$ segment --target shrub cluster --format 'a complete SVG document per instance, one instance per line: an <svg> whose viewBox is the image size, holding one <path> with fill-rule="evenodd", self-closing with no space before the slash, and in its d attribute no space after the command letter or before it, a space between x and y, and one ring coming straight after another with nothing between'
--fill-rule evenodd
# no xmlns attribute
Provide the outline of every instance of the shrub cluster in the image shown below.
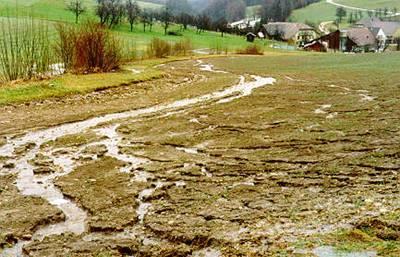
<svg viewBox="0 0 400 257"><path fill-rule="evenodd" d="M120 42L105 28L103 26L93 22L87 22L78 28L75 28L68 25L62 24L57 25L57 31L60 39L58 45L56 46L57 54L64 64L66 69L76 73L107 72L117 68L120 64L122 59L122 48Z"/></svg>
<svg viewBox="0 0 400 257"><path fill-rule="evenodd" d="M164 40L158 38L154 38L149 44L147 48L147 56L150 58L164 58L168 56L174 55L178 56L181 55L185 55L189 54L192 49L192 45L190 39L186 39L179 41L175 43L170 43Z"/></svg>
<svg viewBox="0 0 400 257"><path fill-rule="evenodd" d="M237 54L257 55L263 55L264 53L263 48L255 44L254 44L246 47L247 48L237 50Z"/></svg>
<svg viewBox="0 0 400 257"><path fill-rule="evenodd" d="M40 78L48 75L51 71L51 65L54 61L52 57L54 56L50 43L48 26L44 22L38 21L34 21L33 19L23 18L17 19L9 18L0 20L0 80L4 82L22 79Z"/></svg>

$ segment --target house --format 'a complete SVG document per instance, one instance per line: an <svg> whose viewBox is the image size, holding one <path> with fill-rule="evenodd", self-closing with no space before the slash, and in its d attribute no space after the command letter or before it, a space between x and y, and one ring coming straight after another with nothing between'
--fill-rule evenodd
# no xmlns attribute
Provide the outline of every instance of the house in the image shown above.
<svg viewBox="0 0 400 257"><path fill-rule="evenodd" d="M311 27L305 24L300 23L282 22L272 22L262 26L264 31L267 36L272 39L284 41L295 44L299 46L304 44L313 40L317 37L317 32Z"/></svg>
<svg viewBox="0 0 400 257"><path fill-rule="evenodd" d="M247 33L246 36L247 42L254 42L254 41L257 36L258 35L254 35L256 34L249 32L251 33Z"/></svg>
<svg viewBox="0 0 400 257"><path fill-rule="evenodd" d="M331 50L331 51L356 52L365 52L376 51L378 47L378 43L375 36L369 29L363 27L361 28L351 28L347 30L338 30L336 31L309 42L305 44L304 49L310 51L318 51L323 52Z"/></svg>
<svg viewBox="0 0 400 257"><path fill-rule="evenodd" d="M336 31L328 34L321 37L308 42L304 45L304 50L311 51L326 52L330 50L335 52L340 50L341 48L341 41L342 35L341 31L338 30Z"/></svg>
<svg viewBox="0 0 400 257"><path fill-rule="evenodd" d="M349 52L366 52L377 51L378 46L377 41L373 33L367 28L363 27L364 28L352 28L343 31L341 38L341 47L342 51Z"/></svg>
<svg viewBox="0 0 400 257"><path fill-rule="evenodd" d="M373 28L369 28L369 29L374 36L377 42L377 48L378 52L382 52L386 49L387 43L386 45L387 39L387 37L385 33L382 28L374 27Z"/></svg>
<svg viewBox="0 0 400 257"><path fill-rule="evenodd" d="M356 26L363 27L370 29L372 31L376 30L376 28L378 28L383 29L379 36L385 35L385 45L388 45L395 44L396 39L395 36L396 32L400 29L400 22L388 21L382 21L381 19L374 17L370 18L365 18L356 23Z"/></svg>
<svg viewBox="0 0 400 257"><path fill-rule="evenodd" d="M341 48L341 42L342 34L340 30L337 30L327 35L322 36L320 39L321 41L326 43L328 49L330 49L336 52L337 50L338 52Z"/></svg>
<svg viewBox="0 0 400 257"><path fill-rule="evenodd" d="M247 18L239 21L233 22L228 24L228 28L243 30L251 28L253 29L255 28L257 24L261 22L261 18Z"/></svg>
<svg viewBox="0 0 400 257"><path fill-rule="evenodd" d="M304 45L303 49L307 51L322 52L327 52L328 48L326 42L315 40L314 42L308 43Z"/></svg>

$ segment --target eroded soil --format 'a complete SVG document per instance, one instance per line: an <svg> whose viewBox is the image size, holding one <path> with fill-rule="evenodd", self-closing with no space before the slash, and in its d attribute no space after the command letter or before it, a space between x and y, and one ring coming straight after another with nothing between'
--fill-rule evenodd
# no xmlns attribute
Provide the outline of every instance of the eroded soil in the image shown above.
<svg viewBox="0 0 400 257"><path fill-rule="evenodd" d="M390 86L374 87L364 84L350 83L337 85L329 81L307 81L303 78L292 78L293 74L280 74L264 72L255 74L278 79L276 83L267 83L250 92L234 91L226 96L219 93L237 84L241 74L246 82L258 80L218 61L208 60L216 66L206 66L207 62L189 61L169 64L161 68L172 70L170 78L69 99L51 102L52 110L47 103L3 108L11 111L14 115L3 112L1 117L4 134L9 136L5 145L22 136L11 136L10 132L21 134L28 129L48 126L95 116L103 113L137 109L138 113L103 120L72 134L54 137L42 143L17 145L11 157L3 157L0 183L1 204L9 197L8 211L0 210L0 228L15 221L4 234L11 235L12 241L4 236L0 239L11 244L25 240L22 251L29 256L314 256L313 247L324 242L333 244L333 240L324 239L324 235L343 229L369 230L380 240L398 241L400 237L395 214L399 212L400 131L398 122L400 102L395 96L398 88ZM55 185L65 198L86 213L83 232L63 230L63 234L48 230L43 238L32 240L26 234L34 234L39 225L63 221L63 212L41 199L21 196L13 182L18 180L18 171L12 165L32 151L37 151L29 162L37 180L42 176ZM173 101L209 95L197 101L187 101L168 106ZM139 108L154 106L163 103L169 108L155 108L141 113ZM28 107L33 109L26 119L22 120ZM20 215L30 215L29 223L23 221ZM16 126L7 125L8 121Z"/></svg>

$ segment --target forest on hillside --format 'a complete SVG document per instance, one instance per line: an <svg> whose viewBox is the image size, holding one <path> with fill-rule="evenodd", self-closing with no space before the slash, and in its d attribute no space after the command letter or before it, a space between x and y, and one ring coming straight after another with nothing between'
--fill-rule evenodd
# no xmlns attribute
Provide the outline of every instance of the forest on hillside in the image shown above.
<svg viewBox="0 0 400 257"><path fill-rule="evenodd" d="M293 10L296 9L302 8L310 4L320 1L321 0L147 0L150 2L161 4L167 4L174 14L186 13L191 14L206 14L213 21L224 19L230 22L244 18L246 13L246 7L251 6L260 6L259 14L263 19L265 21L285 21L290 15Z"/></svg>

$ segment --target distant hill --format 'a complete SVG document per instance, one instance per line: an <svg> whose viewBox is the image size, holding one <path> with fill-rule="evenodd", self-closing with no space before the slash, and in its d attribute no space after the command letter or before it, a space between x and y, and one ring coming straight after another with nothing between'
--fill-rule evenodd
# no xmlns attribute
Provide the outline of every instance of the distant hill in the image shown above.
<svg viewBox="0 0 400 257"><path fill-rule="evenodd" d="M306 22L317 24L326 21L332 21L336 19L336 9L339 8L331 3L329 3L325 0L321 0L320 2L310 5L304 8L293 11L293 12L290 18L291 21ZM357 11L349 7L355 7L357 8L374 10L379 9L383 10L386 8L390 11L397 10L397 12L400 12L400 0L333 0L333 2L341 5L350 6L346 9L349 16L350 12L355 12ZM367 17L369 12L365 11L361 11L363 17ZM347 17L343 20L347 21Z"/></svg>

